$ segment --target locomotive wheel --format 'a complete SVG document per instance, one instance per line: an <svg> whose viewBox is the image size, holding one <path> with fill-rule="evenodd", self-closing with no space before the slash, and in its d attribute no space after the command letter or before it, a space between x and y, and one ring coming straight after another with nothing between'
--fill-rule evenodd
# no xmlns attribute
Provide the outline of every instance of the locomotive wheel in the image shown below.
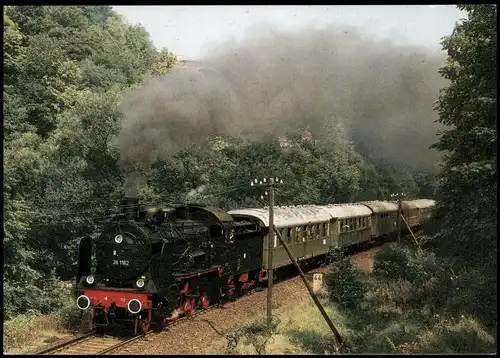
<svg viewBox="0 0 500 358"><path fill-rule="evenodd" d="M200 301L201 302L201 306L206 309L207 308L210 306L210 301L208 296L204 293L205 294L202 294Z"/></svg>
<svg viewBox="0 0 500 358"><path fill-rule="evenodd" d="M138 335L137 334L139 324L139 320L137 316L134 321L134 336Z"/></svg>
<svg viewBox="0 0 500 358"><path fill-rule="evenodd" d="M190 310L188 313L188 315L189 315L193 314L196 310L196 302L194 298L193 298L189 300L190 302L191 309Z"/></svg>
<svg viewBox="0 0 500 358"><path fill-rule="evenodd" d="M142 331L144 334L148 332L150 327L150 323L149 320L145 319L143 320L142 321Z"/></svg>
<svg viewBox="0 0 500 358"><path fill-rule="evenodd" d="M193 299L187 299L184 303L182 307L183 310L186 315L191 315L195 310L195 300Z"/></svg>
<svg viewBox="0 0 500 358"><path fill-rule="evenodd" d="M232 277L229 277L227 281L227 290L228 298L231 302L232 301L237 297L235 297L236 293L236 286L234 282Z"/></svg>

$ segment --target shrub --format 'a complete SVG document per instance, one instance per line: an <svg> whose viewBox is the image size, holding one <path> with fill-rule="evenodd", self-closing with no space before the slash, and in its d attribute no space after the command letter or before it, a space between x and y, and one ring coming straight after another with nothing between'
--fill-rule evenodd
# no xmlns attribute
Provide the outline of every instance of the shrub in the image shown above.
<svg viewBox="0 0 500 358"><path fill-rule="evenodd" d="M417 343L411 348L414 352L425 353L492 353L496 351L496 340L494 336L490 334L474 319L469 317L462 316L457 319L440 319L432 328L425 331L418 336Z"/></svg>
<svg viewBox="0 0 500 358"><path fill-rule="evenodd" d="M278 327L281 322L277 319L273 319L269 325L266 318L262 318L243 326L237 330L231 333L227 336L228 342L225 353L232 354L236 351L243 351L245 353L249 353L266 354L266 349L268 342L277 332Z"/></svg>
<svg viewBox="0 0 500 358"><path fill-rule="evenodd" d="M464 315L471 314L478 317L488 328L496 329L497 313L497 302L496 277L490 278L486 278L479 272L475 270L471 270L460 274L452 283L451 292L445 305L445 312L456 315Z"/></svg>
<svg viewBox="0 0 500 358"><path fill-rule="evenodd" d="M408 275L409 261L409 249L394 245L390 245L388 248L380 250L376 253L373 268L373 274L377 277L394 280L402 279L406 279Z"/></svg>
<svg viewBox="0 0 500 358"><path fill-rule="evenodd" d="M61 288L60 281L54 278L50 278L43 281L38 285L27 283L16 283L8 281L4 282L4 319L10 319L19 314L33 314L37 313L46 314L62 308L67 301L70 300L70 292Z"/></svg>
<svg viewBox="0 0 500 358"><path fill-rule="evenodd" d="M326 284L330 299L341 307L347 309L361 309L366 291L364 284L361 279L360 274L353 267L349 257L334 261L330 266L326 278Z"/></svg>
<svg viewBox="0 0 500 358"><path fill-rule="evenodd" d="M12 319L4 322L4 351L8 350L21 348L40 343L43 338L56 336L69 331L77 330L80 322L81 312L72 301L67 300L63 306L56 311L49 314L42 314L32 311L31 313L19 315Z"/></svg>
<svg viewBox="0 0 500 358"><path fill-rule="evenodd" d="M373 272L376 277L392 280L406 280L413 284L420 286L434 277L440 276L443 271L442 265L433 253L422 251L416 251L406 247L392 245L385 249L378 251L375 256Z"/></svg>

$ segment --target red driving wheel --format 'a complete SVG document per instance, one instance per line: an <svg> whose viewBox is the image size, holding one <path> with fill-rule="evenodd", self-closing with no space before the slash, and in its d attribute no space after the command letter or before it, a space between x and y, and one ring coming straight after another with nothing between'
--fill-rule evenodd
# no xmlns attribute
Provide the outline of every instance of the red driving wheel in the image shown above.
<svg viewBox="0 0 500 358"><path fill-rule="evenodd" d="M208 308L210 304L209 299L207 295L203 294L201 297L201 303L203 308Z"/></svg>
<svg viewBox="0 0 500 358"><path fill-rule="evenodd" d="M142 331L144 334L148 332L149 330L150 324L149 320L143 320L142 325Z"/></svg>
<svg viewBox="0 0 500 358"><path fill-rule="evenodd" d="M183 305L183 312L187 315L188 315L192 314L195 310L195 299L187 299Z"/></svg>

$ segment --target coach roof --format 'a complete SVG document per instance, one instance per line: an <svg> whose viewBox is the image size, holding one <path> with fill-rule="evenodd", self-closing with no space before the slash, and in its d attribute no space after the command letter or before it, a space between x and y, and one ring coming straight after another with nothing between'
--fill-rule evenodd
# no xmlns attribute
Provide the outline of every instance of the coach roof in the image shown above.
<svg viewBox="0 0 500 358"><path fill-rule="evenodd" d="M346 218L362 216L367 216L372 214L372 212L367 206L359 204L335 204L333 205L319 206L324 210L330 214L332 218L340 218L338 219Z"/></svg>
<svg viewBox="0 0 500 358"><path fill-rule="evenodd" d="M364 201L366 202L361 202L361 204L368 206L374 213L385 212L390 212L397 211L399 206L395 203L386 201Z"/></svg>
<svg viewBox="0 0 500 358"><path fill-rule="evenodd" d="M313 223L328 222L332 217L319 206L310 205L306 206L299 206L277 207L274 208L274 225L281 227L285 227L303 225ZM269 225L269 212L268 208L251 208L249 209L244 209L234 210L227 212L231 215L238 215L258 218L267 228Z"/></svg>

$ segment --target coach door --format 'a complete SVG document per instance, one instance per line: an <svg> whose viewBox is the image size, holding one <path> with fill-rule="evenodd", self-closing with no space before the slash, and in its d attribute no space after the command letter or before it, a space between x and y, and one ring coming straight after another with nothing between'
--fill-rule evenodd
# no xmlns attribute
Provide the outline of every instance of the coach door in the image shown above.
<svg viewBox="0 0 500 358"><path fill-rule="evenodd" d="M328 235L324 235L329 238L329 242L328 243L329 247L336 247L340 246L339 232L338 225L339 227L339 222L338 218L331 218L329 228L327 224Z"/></svg>

